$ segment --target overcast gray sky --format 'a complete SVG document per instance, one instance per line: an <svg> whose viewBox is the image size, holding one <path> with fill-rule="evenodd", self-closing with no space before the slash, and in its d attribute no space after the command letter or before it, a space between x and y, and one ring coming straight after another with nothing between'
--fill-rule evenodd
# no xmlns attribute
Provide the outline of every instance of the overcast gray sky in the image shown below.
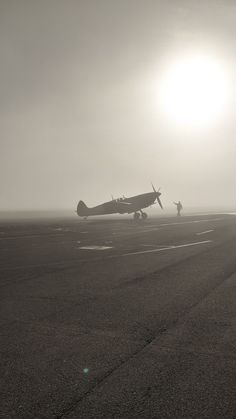
<svg viewBox="0 0 236 419"><path fill-rule="evenodd" d="M69 208L73 211L78 200L83 199L89 206L110 199L110 195L130 195L150 191L150 180L158 187L162 186L163 204L168 206L174 200L181 199L186 206L236 205L235 170L236 145L235 76L231 78L231 103L225 115L209 126L200 129L177 126L163 116L157 98L161 75L172 58L187 51L208 51L218 58L227 68L230 74L235 74L236 1L117 0L0 0L0 44L1 60L0 83L0 210Z"/></svg>

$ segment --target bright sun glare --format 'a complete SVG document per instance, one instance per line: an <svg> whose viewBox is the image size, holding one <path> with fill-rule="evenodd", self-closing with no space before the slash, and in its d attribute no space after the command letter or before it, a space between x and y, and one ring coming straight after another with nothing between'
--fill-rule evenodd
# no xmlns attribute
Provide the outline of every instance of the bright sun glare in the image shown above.
<svg viewBox="0 0 236 419"><path fill-rule="evenodd" d="M185 126L196 127L200 127L212 124L226 112L229 95L229 86L227 73L223 65L215 59L202 55L194 55L185 57L175 62L165 74L161 82L160 96L161 100L161 106L165 114L171 121Z"/></svg>

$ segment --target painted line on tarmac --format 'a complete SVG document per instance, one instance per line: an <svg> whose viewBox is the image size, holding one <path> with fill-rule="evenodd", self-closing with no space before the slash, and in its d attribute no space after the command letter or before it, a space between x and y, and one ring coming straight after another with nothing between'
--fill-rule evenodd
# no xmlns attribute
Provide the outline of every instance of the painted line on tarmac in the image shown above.
<svg viewBox="0 0 236 419"><path fill-rule="evenodd" d="M129 231L125 230L121 232L120 230L117 230L117 232L112 232L111 234L116 236L117 237L122 237L127 236L136 235L144 233L148 233L160 230L161 227L175 226L189 224L193 224L205 222L216 221L220 221L225 220L225 218L219 217L218 218L214 218L195 220L178 222L174 222L157 224L155 227L152 223L152 225L143 225L145 224L140 225L136 224L137 229L134 229L134 227L129 229ZM204 214L207 215L209 214Z"/></svg>
<svg viewBox="0 0 236 419"><path fill-rule="evenodd" d="M160 227L176 226L181 225L189 224L193 224L205 222L214 221L220 221L226 219L224 218L213 218L211 219L194 220L188 221L178 222L166 223L162 223L157 226L158 227L153 227L153 225L149 226L144 226L147 228L145 229L143 229L141 228L137 230L133 230L128 232L122 233L111 233L116 235L116 237L122 237L127 236L136 235L144 233L148 233L160 230Z"/></svg>
<svg viewBox="0 0 236 419"><path fill-rule="evenodd" d="M159 224L159 226L165 226L174 225L191 224L205 222L213 221L217 221L224 220L224 218L214 218L212 219L208 219L196 220L181 222L167 223Z"/></svg>
<svg viewBox="0 0 236 419"><path fill-rule="evenodd" d="M197 245L210 243L213 241L211 240L205 240L207 241L196 242L179 245L164 247L162 248L152 249L144 251L132 252L121 255L119 256L123 257L135 255L151 253L159 252L167 250L172 250L185 247L195 246Z"/></svg>
<svg viewBox="0 0 236 419"><path fill-rule="evenodd" d="M208 244L214 242L211 240L207 240L205 241L195 242L186 244L169 246L147 250L145 251L131 252L123 254L111 255L101 258L102 257L96 258L83 259L77 260L79 259L73 259L63 262L56 262L44 264L20 265L13 267L4 267L0 268L0 271L11 271L23 269L30 269L50 267L61 267L65 268L72 263L76 264L78 263L103 261L107 259L127 257L128 256L133 256L143 254L153 253L160 252L168 250L174 250L180 248L195 246L203 244Z"/></svg>
<svg viewBox="0 0 236 419"><path fill-rule="evenodd" d="M212 229L210 230L208 230L201 232L196 233L196 235L202 235L215 231Z"/></svg>
<svg viewBox="0 0 236 419"><path fill-rule="evenodd" d="M164 248L172 247L171 245L167 245L161 244L163 245L149 244L142 244L139 246L146 247L159 248L166 247Z"/></svg>
<svg viewBox="0 0 236 419"><path fill-rule="evenodd" d="M213 219L209 219L195 220L182 222L164 223L160 224L156 227L150 226L144 226L147 228L144 230L142 230L142 226L140 229L136 230L130 229L131 230L125 233L126 234L120 233L116 233L112 232L112 234L116 235L116 237L122 237L127 236L136 235L140 233L146 233L160 230L160 227L181 225L198 223L212 221L218 221L226 219L224 218L211 218ZM57 229L58 230L54 230L55 234L51 233L35 234L28 234L30 235L25 234L21 234L13 236L5 236L4 237L5 232L1 232L2 236L1 238L0 236L0 241L13 240L25 239L40 238L50 237L51 238L57 237L64 236L64 233L71 232L75 232L72 230L68 230L70 229L65 230L61 230ZM90 232L86 231L80 231L79 234L87 234Z"/></svg>

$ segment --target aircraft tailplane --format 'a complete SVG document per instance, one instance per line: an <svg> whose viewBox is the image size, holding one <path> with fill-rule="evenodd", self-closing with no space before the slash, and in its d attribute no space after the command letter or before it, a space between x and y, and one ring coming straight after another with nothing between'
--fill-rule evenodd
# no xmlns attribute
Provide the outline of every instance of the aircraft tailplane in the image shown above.
<svg viewBox="0 0 236 419"><path fill-rule="evenodd" d="M86 205L82 200L80 200L77 206L77 212L78 216L80 216L85 217L89 215L89 209Z"/></svg>

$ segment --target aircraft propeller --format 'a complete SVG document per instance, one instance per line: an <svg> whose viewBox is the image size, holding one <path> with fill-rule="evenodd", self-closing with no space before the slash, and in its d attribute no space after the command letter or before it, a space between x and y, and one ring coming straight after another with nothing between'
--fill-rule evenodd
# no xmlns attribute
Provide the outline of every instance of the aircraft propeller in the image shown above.
<svg viewBox="0 0 236 419"><path fill-rule="evenodd" d="M162 209L163 209L163 208L160 198L161 193L158 191L160 191L160 187L157 192L153 184L151 183L153 190L155 194L155 197L158 203Z"/></svg>

